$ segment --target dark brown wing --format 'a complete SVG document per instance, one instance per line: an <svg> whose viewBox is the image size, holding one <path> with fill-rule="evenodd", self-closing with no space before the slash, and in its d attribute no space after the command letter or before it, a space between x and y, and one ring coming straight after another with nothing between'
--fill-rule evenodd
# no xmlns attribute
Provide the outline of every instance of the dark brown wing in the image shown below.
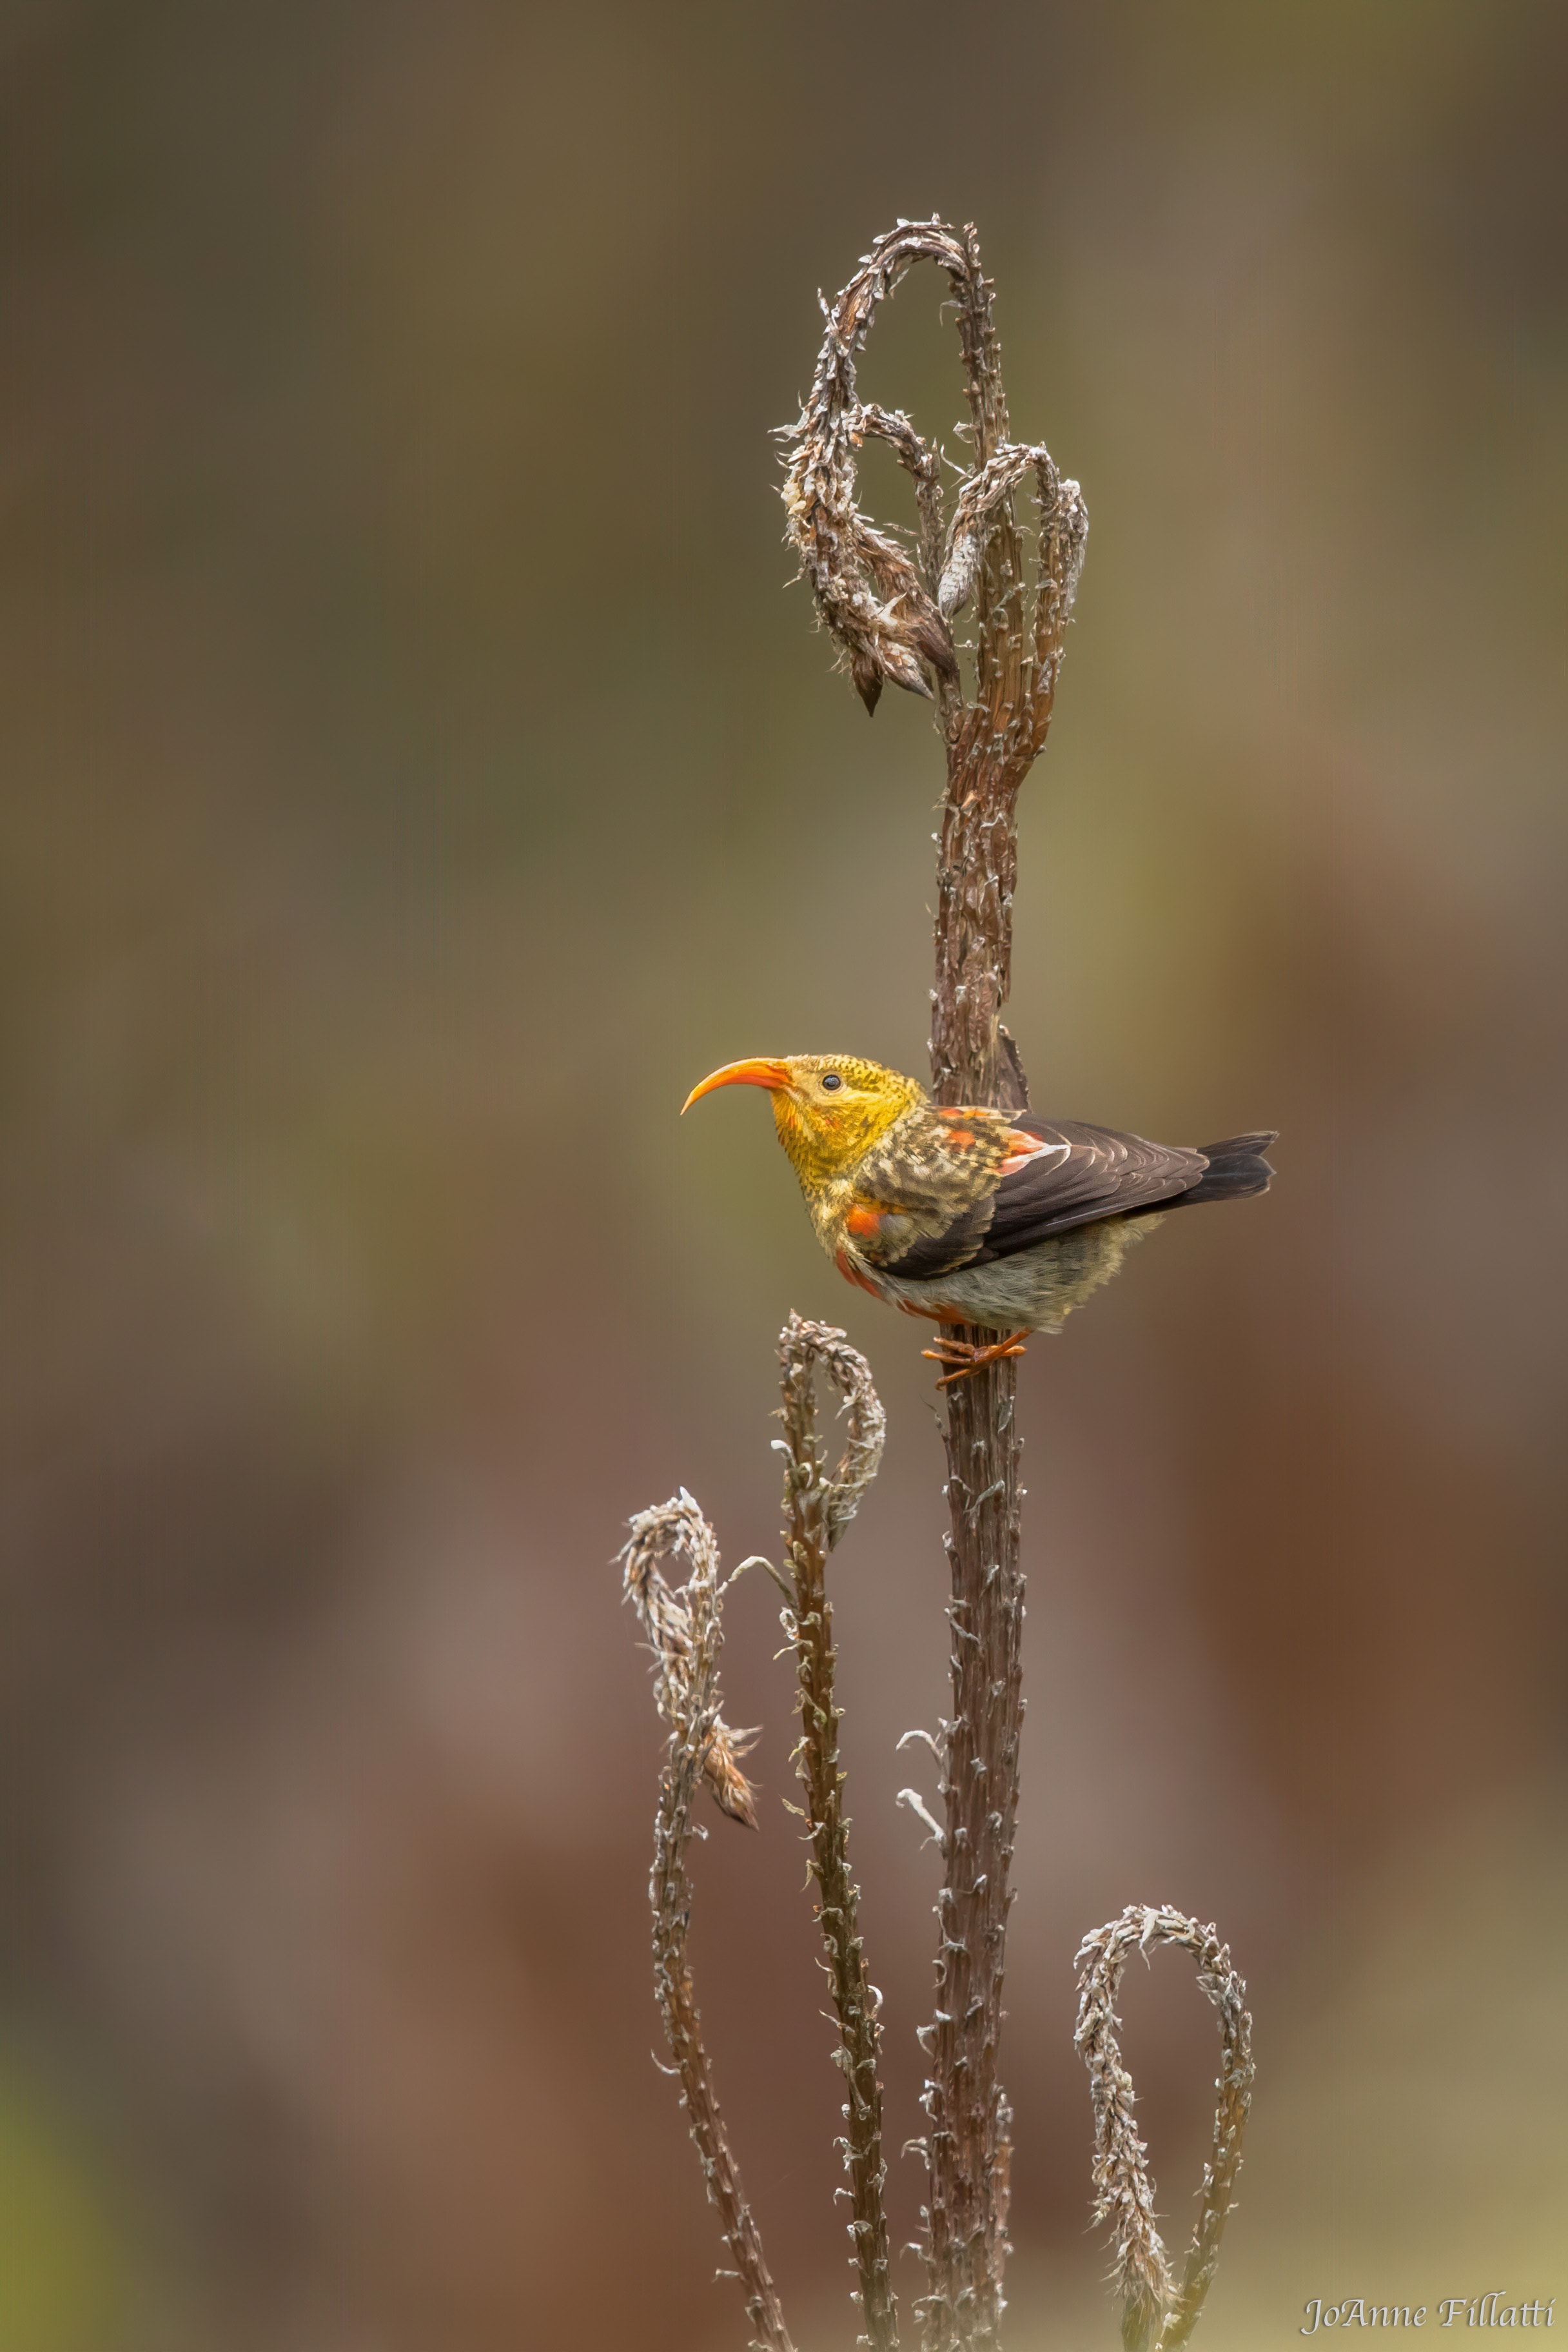
<svg viewBox="0 0 1568 2352"><path fill-rule="evenodd" d="M1013 1120L1014 1126L1040 1139L1050 1148L1000 1181L984 1244L972 1263L980 1264L1012 1255L1056 1234L1100 1218L1149 1208L1183 1193L1201 1181L1208 1165L1203 1153L1191 1149L1162 1146L1131 1135L1076 1122L1046 1120L1027 1113Z"/></svg>
<svg viewBox="0 0 1568 2352"><path fill-rule="evenodd" d="M1031 1113L1019 1113L1010 1122L1020 1137L1040 1148L1001 1177L993 1192L959 1214L941 1234L917 1242L895 1261L883 1261L881 1270L904 1279L926 1279L968 1265L980 1265L1019 1253L1063 1231L1106 1217L1144 1210L1179 1196L1202 1180L1207 1162L1198 1150L1157 1145L1133 1136L1076 1122L1048 1120Z"/></svg>

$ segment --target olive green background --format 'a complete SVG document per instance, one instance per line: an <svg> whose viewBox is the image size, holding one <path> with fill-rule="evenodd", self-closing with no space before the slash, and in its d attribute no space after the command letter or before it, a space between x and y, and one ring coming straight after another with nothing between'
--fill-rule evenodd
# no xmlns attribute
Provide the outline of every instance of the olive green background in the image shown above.
<svg viewBox="0 0 1568 2352"><path fill-rule="evenodd" d="M1021 2349L1116 2342L1088 2227L1088 2086L1070 2043L1079 1935L1130 1899L1215 1919L1247 1974L1259 2092L1240 2202L1202 2337L1219 2352L1295 2342L1301 2304L1564 2295L1562 773L1568 176L1562 12L1504 0L984 6L16 0L0 13L0 2352L718 2352L742 2340L657 2039L644 1902L658 1733L612 1562L627 1515L684 1482L731 1561L776 1536L773 1337L789 1307L841 1319L870 1354L893 1436L879 1488L836 1561L849 1769L872 1974L886 1993L893 2150L917 2128L934 1856L897 1790L945 1696L940 1449L907 1325L843 1287L816 1251L753 1096L674 1116L694 1080L742 1053L845 1048L922 1069L938 751L924 707L889 691L872 724L792 588L768 432L795 415L829 292L900 214L975 220L996 282L1013 423L1083 482L1092 520L1055 731L1024 798L1014 1022L1041 1106L1179 1141L1278 1124L1279 1179L1267 1202L1171 1223L1021 1379L1030 1580L1024 1809L1005 2075L1016 2115L1012 2342ZM769 1587L751 1578L730 1604L731 1719L764 1724L763 1832L716 1822L700 1855L694 1954L721 2092L799 2339L851 2342L837 2123L797 1826L784 1811L791 1685ZM1214 2041L1184 1962L1129 1981L1128 2045L1162 2187L1183 2235L1205 2135ZM906 281L873 341L866 393L944 434L963 412L937 280ZM906 512L880 449L863 469L879 513ZM895 2215L912 2237L920 2175L894 2158Z"/></svg>

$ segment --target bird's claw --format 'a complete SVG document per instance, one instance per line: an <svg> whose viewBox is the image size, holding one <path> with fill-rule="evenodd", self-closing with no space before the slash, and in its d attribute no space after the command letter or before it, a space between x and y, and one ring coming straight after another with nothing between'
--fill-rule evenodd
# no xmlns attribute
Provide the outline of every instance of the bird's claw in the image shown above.
<svg viewBox="0 0 1568 2352"><path fill-rule="evenodd" d="M1018 1330L984 1347L955 1339L944 1339L921 1351L925 1359L952 1367L935 1383L940 1390L969 1377L987 1365L1025 1355L1027 1332Z"/></svg>

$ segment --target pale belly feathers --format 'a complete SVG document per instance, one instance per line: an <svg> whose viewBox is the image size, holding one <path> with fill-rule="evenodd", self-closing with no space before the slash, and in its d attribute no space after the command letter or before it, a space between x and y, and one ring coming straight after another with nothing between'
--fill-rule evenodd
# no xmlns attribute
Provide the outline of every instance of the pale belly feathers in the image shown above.
<svg viewBox="0 0 1568 2352"><path fill-rule="evenodd" d="M1071 1229L1019 1253L977 1267L961 1269L925 1280L902 1280L864 1265L852 1276L886 1300L914 1313L1002 1330L1058 1331L1069 1312L1118 1273L1129 1250L1163 1221L1160 1213L1145 1213L1133 1218L1112 1218Z"/></svg>

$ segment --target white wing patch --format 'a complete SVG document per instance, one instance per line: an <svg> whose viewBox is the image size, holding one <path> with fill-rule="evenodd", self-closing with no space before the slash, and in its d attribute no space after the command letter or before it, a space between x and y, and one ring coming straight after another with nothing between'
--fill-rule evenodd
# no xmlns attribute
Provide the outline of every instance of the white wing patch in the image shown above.
<svg viewBox="0 0 1568 2352"><path fill-rule="evenodd" d="M1017 1141L997 1169L998 1180L1014 1173L1041 1156L1049 1156L1060 1159L1068 1156L1072 1149L1068 1142L1048 1143L1042 1138L1037 1138L1016 1130Z"/></svg>

